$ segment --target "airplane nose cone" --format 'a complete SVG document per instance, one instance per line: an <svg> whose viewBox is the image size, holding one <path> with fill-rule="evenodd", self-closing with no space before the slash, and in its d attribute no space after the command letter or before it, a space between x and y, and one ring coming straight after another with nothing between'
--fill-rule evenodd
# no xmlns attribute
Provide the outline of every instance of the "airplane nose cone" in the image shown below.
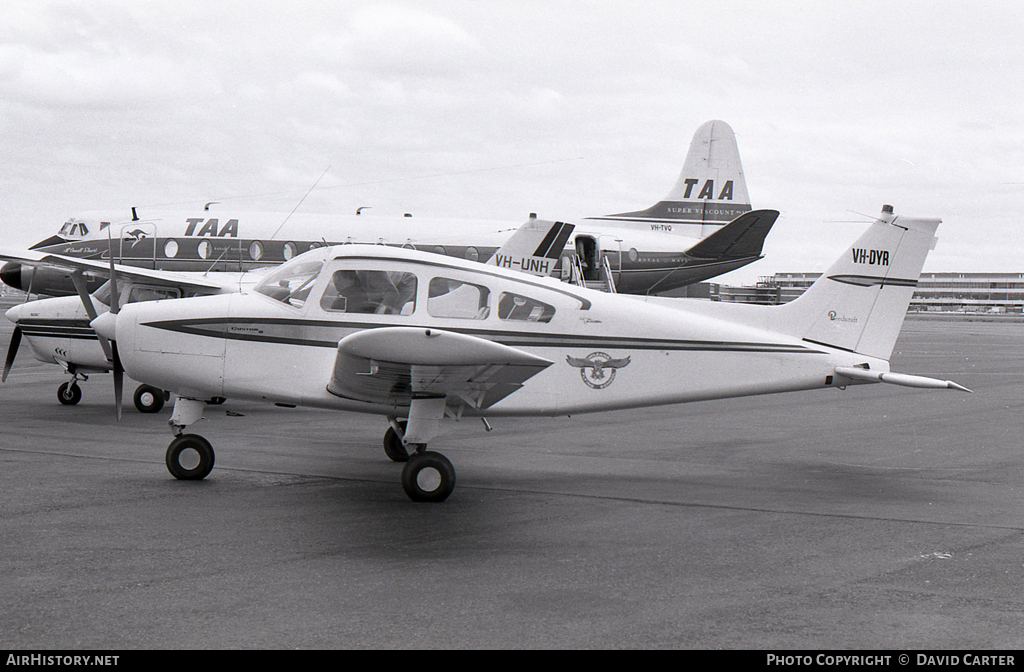
<svg viewBox="0 0 1024 672"><path fill-rule="evenodd" d="M20 304L13 307L6 311L5 315L11 322L18 323L22 316L24 312L24 304Z"/></svg>
<svg viewBox="0 0 1024 672"><path fill-rule="evenodd" d="M100 315L89 323L97 334L109 340L116 340L117 315L109 312Z"/></svg>
<svg viewBox="0 0 1024 672"><path fill-rule="evenodd" d="M22 268L20 264L13 262L9 262L0 269L0 281L9 286L21 290L25 289L22 286Z"/></svg>

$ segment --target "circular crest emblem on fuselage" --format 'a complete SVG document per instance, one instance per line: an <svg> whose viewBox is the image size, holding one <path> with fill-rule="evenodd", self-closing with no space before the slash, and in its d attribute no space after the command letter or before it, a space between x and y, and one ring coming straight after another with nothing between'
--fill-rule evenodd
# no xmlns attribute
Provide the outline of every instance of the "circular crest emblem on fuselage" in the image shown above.
<svg viewBox="0 0 1024 672"><path fill-rule="evenodd" d="M616 359L604 352L595 352L590 354L584 359L567 356L567 363L580 369L580 376L584 383L594 389L604 389L614 381L617 369L623 368L629 364L630 357Z"/></svg>

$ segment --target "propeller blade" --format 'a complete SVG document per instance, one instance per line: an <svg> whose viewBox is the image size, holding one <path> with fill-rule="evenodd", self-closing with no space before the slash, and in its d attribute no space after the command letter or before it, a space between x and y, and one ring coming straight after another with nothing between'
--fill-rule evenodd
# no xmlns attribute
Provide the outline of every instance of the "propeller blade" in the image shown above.
<svg viewBox="0 0 1024 672"><path fill-rule="evenodd" d="M7 378L15 360L20 345L22 334L19 326L15 325L5 363L2 375L0 382L6 382Z"/></svg>
<svg viewBox="0 0 1024 672"><path fill-rule="evenodd" d="M111 306L110 312L116 315L119 310L119 295L115 270L114 262L112 241L109 228L108 226L108 253L110 272Z"/></svg>
<svg viewBox="0 0 1024 672"><path fill-rule="evenodd" d="M112 351L114 368L113 369L114 382L115 404L116 415L118 422L121 418L124 370L119 357L117 348L116 341L110 341Z"/></svg>

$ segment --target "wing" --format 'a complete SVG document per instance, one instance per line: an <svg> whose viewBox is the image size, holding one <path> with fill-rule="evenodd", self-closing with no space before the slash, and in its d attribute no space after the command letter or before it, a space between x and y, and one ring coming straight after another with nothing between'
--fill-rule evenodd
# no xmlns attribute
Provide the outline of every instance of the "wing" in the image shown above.
<svg viewBox="0 0 1024 672"><path fill-rule="evenodd" d="M631 356L626 356L628 357L617 359L610 359L602 363L603 368L614 368L612 369L622 368L628 365L631 360Z"/></svg>
<svg viewBox="0 0 1024 672"><path fill-rule="evenodd" d="M115 264L115 273L121 281L127 279L140 283L181 288L185 293L190 291L207 294L226 290L226 281L221 282L195 274L186 274L140 268ZM15 253L0 250L0 261L10 261L29 266L51 268L103 279L109 278L110 270L109 262L76 258L53 254Z"/></svg>
<svg viewBox="0 0 1024 672"><path fill-rule="evenodd" d="M518 349L476 337L443 330L412 327L386 327L360 331L346 337L339 342L333 375L327 389L337 396L365 402L401 406L408 406L414 397L440 397L457 398L474 409L486 409L522 387L524 382L549 366L553 362Z"/></svg>

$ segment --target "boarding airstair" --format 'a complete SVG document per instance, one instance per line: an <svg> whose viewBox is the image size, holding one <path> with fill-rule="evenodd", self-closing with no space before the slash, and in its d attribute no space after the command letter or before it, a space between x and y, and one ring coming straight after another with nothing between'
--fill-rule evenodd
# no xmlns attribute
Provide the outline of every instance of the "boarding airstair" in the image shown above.
<svg viewBox="0 0 1024 672"><path fill-rule="evenodd" d="M569 258L570 262L570 275L567 281L578 286L616 294L615 277L611 269L607 256L602 256L598 269L598 279L587 279L579 255L573 255Z"/></svg>

